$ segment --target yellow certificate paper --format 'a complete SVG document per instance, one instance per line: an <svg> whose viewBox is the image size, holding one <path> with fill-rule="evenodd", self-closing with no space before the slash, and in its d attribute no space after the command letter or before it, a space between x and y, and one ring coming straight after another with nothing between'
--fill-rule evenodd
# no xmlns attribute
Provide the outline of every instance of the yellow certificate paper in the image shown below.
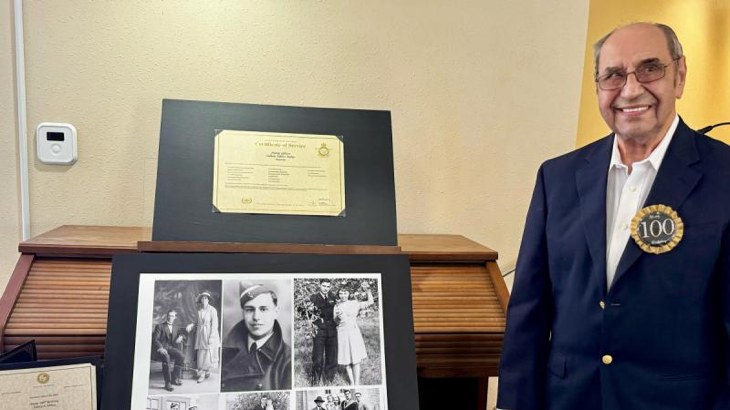
<svg viewBox="0 0 730 410"><path fill-rule="evenodd" d="M345 210L344 147L341 139L333 135L276 133L223 130L215 136L213 198L213 204L218 211L224 213L251 213L338 216Z"/></svg>
<svg viewBox="0 0 730 410"><path fill-rule="evenodd" d="M70 409L77 410L96 410L96 381L95 366L89 363L79 364L0 371L0 407L15 410L55 409L62 410Z"/></svg>

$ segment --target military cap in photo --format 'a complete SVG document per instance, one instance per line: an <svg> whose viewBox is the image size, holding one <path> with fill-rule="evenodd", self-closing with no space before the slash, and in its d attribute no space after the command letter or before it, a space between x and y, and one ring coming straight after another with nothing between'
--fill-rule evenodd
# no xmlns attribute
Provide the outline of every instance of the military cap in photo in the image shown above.
<svg viewBox="0 0 730 410"><path fill-rule="evenodd" d="M267 293L271 293L273 298L275 298L275 292L270 288L262 284L247 284L241 283L240 286L241 291L240 294L240 305L243 309L246 303L260 295Z"/></svg>

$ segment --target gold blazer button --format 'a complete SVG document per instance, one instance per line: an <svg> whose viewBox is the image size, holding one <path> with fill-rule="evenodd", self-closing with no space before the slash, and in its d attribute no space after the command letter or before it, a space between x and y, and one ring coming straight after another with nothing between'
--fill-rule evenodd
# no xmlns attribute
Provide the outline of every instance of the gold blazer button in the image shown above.
<svg viewBox="0 0 730 410"><path fill-rule="evenodd" d="M613 361L613 359L611 355L604 355L602 358L602 360L603 364L608 365L610 365Z"/></svg>

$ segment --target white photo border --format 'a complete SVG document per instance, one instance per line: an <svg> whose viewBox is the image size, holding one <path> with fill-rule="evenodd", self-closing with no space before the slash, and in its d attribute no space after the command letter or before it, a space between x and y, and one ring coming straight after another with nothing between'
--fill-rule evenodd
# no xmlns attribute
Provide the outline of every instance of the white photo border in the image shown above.
<svg viewBox="0 0 730 410"><path fill-rule="evenodd" d="M151 330L153 326L154 290L156 281L174 281L221 280L223 284L227 281L253 281L290 280L291 309L289 313L292 322L290 344L292 362L291 371L292 389L288 390L290 394L290 410L296 409L297 391L332 389L379 389L380 409L387 410L388 406L384 321L383 290L383 275L379 273L348 272L332 273L248 272L231 272L211 273L207 272L189 273L178 273L172 272L143 272L139 273L138 300L136 315L135 344L131 400L131 409L146 409L146 400L149 396L150 355L151 347ZM376 279L378 287L378 322L379 326L380 370L381 379L379 385L294 387L295 366L294 337L295 303L294 279ZM225 409L226 396L250 393L261 393L265 392L220 392L219 409ZM222 340L223 312L219 312L219 329ZM196 396L196 394L180 393L189 396ZM169 393L170 396L179 396L180 394ZM212 393L201 393L201 395L208 395ZM220 298L224 298L223 290ZM222 299L221 307L225 304Z"/></svg>

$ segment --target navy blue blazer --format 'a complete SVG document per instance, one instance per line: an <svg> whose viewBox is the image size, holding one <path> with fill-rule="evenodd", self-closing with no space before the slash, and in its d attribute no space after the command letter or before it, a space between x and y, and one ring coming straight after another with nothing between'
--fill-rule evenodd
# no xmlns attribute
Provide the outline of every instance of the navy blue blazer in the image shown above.
<svg viewBox="0 0 730 410"><path fill-rule="evenodd" d="M609 292L606 290L606 184L613 143L613 135L541 165L527 218L507 314L507 325L500 367L498 408L514 410L545 410L730 409L730 179L730 146L690 130L681 119L644 206L662 204L673 207L685 224L683 240L671 251L659 255L644 253L630 237ZM610 354L613 363L603 364L602 357Z"/></svg>

